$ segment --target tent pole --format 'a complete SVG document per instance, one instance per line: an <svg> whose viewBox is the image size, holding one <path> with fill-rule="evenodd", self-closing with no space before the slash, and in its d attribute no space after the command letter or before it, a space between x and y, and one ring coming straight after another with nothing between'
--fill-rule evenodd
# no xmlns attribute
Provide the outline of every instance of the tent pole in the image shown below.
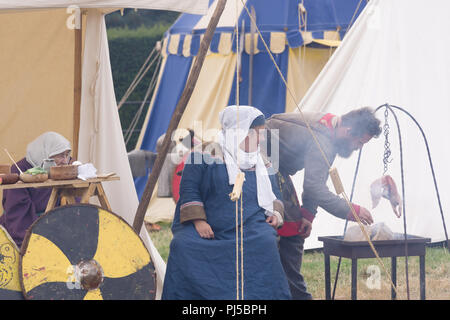
<svg viewBox="0 0 450 320"><path fill-rule="evenodd" d="M80 11L79 15L79 19L77 25L74 30L74 89L73 112L73 136L72 157L77 160L78 154L79 130L80 126L80 116L81 94L81 90L82 74L81 70L82 66L82 14Z"/></svg>
<svg viewBox="0 0 450 320"><path fill-rule="evenodd" d="M255 11L254 6L251 6L251 14L253 18L251 19L250 24L250 45L249 66L249 78L248 99L248 105L252 107L252 103L253 73L253 62L255 51L255 45L254 36L256 33L256 26L254 22L255 20L256 22L256 15Z"/></svg>
<svg viewBox="0 0 450 320"><path fill-rule="evenodd" d="M134 230L139 233L142 227L147 209L157 181L170 146L172 133L176 130L189 100L191 96L199 76L206 54L208 50L215 30L226 3L226 0L219 0L212 17L208 25L201 43L200 48L180 99L173 114L164 138L161 149L158 153L139 205L137 209L133 225Z"/></svg>

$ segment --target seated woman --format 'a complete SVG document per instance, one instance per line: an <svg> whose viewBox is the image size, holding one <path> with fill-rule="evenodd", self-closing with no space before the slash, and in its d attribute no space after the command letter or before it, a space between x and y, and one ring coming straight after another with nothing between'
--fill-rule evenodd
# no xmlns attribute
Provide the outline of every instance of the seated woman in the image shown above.
<svg viewBox="0 0 450 320"><path fill-rule="evenodd" d="M24 188L3 190L3 204L4 212L0 219L0 224L4 226L12 238L20 248L27 230L36 219L45 211L52 189L50 188ZM23 172L34 167L42 167L44 159L53 159L56 165L67 165L70 160L70 156L71 146L69 141L60 134L53 132L46 132L37 138L27 146L26 157L16 163ZM19 174L18 169L13 165L10 172Z"/></svg>
<svg viewBox="0 0 450 320"><path fill-rule="evenodd" d="M276 228L282 225L283 204L276 197L279 193L259 152L259 130L264 128L264 115L256 108L245 106L228 106L220 115L222 130L219 136L219 144L212 143L205 148L204 152L192 152L184 168L180 186L180 198L177 204L172 229L173 234L163 288L162 299L177 300L203 299L220 300L233 300L237 298L237 289L240 296L242 282L244 288L243 299L290 299L289 287L281 264L277 247ZM236 202L229 199L237 176L241 171L246 175L242 190L243 221L241 221L241 201L239 200L238 222L236 222ZM236 261L236 227L240 235L241 223L243 223L243 283L241 279L241 261ZM239 285L238 289L236 268L239 272ZM241 250L241 240L237 246Z"/></svg>

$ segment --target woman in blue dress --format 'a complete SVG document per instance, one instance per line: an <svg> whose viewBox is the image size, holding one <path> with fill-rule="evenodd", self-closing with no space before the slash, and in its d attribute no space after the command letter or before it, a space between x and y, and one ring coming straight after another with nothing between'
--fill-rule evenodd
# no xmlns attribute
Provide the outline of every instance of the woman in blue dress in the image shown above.
<svg viewBox="0 0 450 320"><path fill-rule="evenodd" d="M184 168L180 185L180 198L177 204L172 227L173 236L165 276L162 299L177 300L195 300L199 299L222 300L251 299L290 299L289 287L280 260L277 246L276 229L282 225L283 205L279 199L279 190L274 183L273 176L268 174L270 169L259 153L259 142L264 124L264 116L258 109L247 106L228 106L220 114L222 130L219 134L219 143L211 143L201 150L192 152ZM236 221L236 202L229 199L237 176L241 171L246 175L242 188L242 201L243 221L241 221L241 199L238 203L238 221ZM243 225L243 242L239 241L237 246L236 228L239 234ZM241 258L241 250L243 250L243 269Z"/></svg>

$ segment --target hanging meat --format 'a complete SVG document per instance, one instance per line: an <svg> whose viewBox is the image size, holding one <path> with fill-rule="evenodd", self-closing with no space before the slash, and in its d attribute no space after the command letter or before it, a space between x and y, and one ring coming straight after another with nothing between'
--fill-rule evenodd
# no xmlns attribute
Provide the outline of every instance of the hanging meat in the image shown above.
<svg viewBox="0 0 450 320"><path fill-rule="evenodd" d="M392 177L388 175L384 175L384 176L376 180L371 184L370 189L372 201L372 208L375 208L379 203L382 197L390 201L393 210L395 215L400 218L402 210L402 201L397 189L396 185Z"/></svg>

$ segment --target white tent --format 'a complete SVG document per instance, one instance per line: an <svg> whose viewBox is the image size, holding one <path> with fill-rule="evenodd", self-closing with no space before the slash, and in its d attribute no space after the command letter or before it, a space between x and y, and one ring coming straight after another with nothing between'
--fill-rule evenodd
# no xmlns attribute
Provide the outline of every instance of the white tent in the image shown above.
<svg viewBox="0 0 450 320"><path fill-rule="evenodd" d="M342 43L317 78L299 105L302 110L324 111L339 115L358 107L367 106L377 107L386 103L404 108L419 122L427 137L441 199L446 224L449 228L450 195L450 169L448 165L450 161L450 127L447 122L450 117L450 60L448 56L450 43L445 41L450 25L448 17L450 2L445 0L432 0L425 4L418 0L371 0L346 36ZM432 238L432 242L445 240L443 223L436 195L424 140L418 128L406 114L394 109L399 121L403 149L406 223L408 234ZM369 188L371 182L382 176L383 168L384 134L364 146L353 201L372 210ZM313 232L304 245L306 249L323 246L316 237L327 235L342 235L345 223L320 209L313 224ZM392 154L387 174L393 177L401 194L401 180L399 141L397 127L393 116L389 113L390 139ZM372 212L375 222L385 222L395 232L404 233L403 220L395 217L387 200L383 200ZM350 195L358 155L354 154L349 160L337 159L334 164L338 169L347 195ZM297 190L302 191L302 176L298 173L294 178ZM384 109L376 113L384 124ZM330 180L330 190L334 190Z"/></svg>
<svg viewBox="0 0 450 320"><path fill-rule="evenodd" d="M25 145L39 134L50 130L62 133L78 148L78 161L94 163L99 172L116 172L120 177L120 182L105 183L104 187L113 211L132 224L138 203L121 129L113 87L104 15L116 8L136 8L183 11L198 14L206 14L209 0L161 0L121 1L117 0L99 1L37 0L9 1L0 0L0 38L2 42L2 52L0 56L0 62L2 70L0 96L0 105L5 122L0 135L1 144L14 153L17 158L25 156ZM82 57L81 82L79 110L76 103L77 87L74 78L79 71L74 60L77 51L74 47L73 15L77 8L84 15L82 44L84 48ZM159 297L165 272L165 264L153 244L146 230L142 228L140 235L150 252L157 272L158 297ZM77 143L76 134L77 116L79 120L79 138ZM2 155L1 160L7 163Z"/></svg>

